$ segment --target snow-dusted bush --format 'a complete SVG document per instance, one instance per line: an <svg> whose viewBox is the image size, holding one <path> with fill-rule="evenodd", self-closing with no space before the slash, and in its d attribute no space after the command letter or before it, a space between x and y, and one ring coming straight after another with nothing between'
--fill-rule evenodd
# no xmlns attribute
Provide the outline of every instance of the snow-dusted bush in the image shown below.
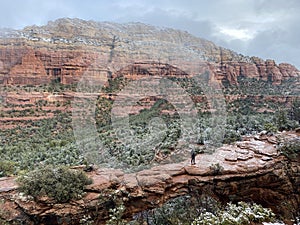
<svg viewBox="0 0 300 225"><path fill-rule="evenodd" d="M269 208L264 208L260 205L256 204L250 204L243 202L239 202L237 205L230 203L227 204L224 210L219 210L218 212L214 213L207 212L201 213L199 217L193 221L192 225L244 225L249 224L252 222L267 222L275 220L275 215Z"/></svg>
<svg viewBox="0 0 300 225"><path fill-rule="evenodd" d="M67 202L73 199L79 199L83 196L84 192L85 186L91 184L92 180L82 171L75 171L63 166L55 167L47 166L44 168L38 169L30 172L23 176L18 179L20 185L19 190L27 195L29 195L37 199L41 197L47 196L54 199L57 202Z"/></svg>

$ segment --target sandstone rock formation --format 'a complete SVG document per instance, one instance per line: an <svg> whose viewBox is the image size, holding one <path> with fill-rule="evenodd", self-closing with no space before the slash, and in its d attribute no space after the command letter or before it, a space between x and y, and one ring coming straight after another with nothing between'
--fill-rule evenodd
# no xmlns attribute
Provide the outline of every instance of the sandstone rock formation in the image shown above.
<svg viewBox="0 0 300 225"><path fill-rule="evenodd" d="M95 182L86 188L87 195L81 200L69 202L71 203L59 204L55 203L49 199L43 198L36 202L16 191L17 185L13 178L0 178L0 190L1 208L3 212L0 216L7 221L22 221L26 224L76 224L86 214L96 215L97 224L103 224L108 215L106 205L110 204L108 197L103 199L105 190L110 189L118 190L118 197L123 199L126 209L125 217L130 218L136 213L159 206L169 199L196 191L209 193L215 198L223 202L234 201L253 201L267 207L286 218L290 218L300 208L300 156L292 160L280 155L276 148L276 136L264 136L251 137L231 145L225 145L218 149L212 155L201 154L196 157L196 166L191 166L189 160L179 163L162 165L138 172L126 174L121 170L100 168L93 172L88 174ZM281 137L288 138L300 138L299 133L282 133ZM219 165L224 169L219 171L212 169L212 165Z"/></svg>
<svg viewBox="0 0 300 225"><path fill-rule="evenodd" d="M136 62L155 61L169 64L184 71L185 65L192 63L196 65L200 62L207 62L216 80L223 81L228 81L232 84L236 84L239 76L265 80L278 84L283 80L292 77L298 77L300 73L294 66L284 63L278 65L272 60L263 60L256 57L249 58L215 45L211 42L193 36L185 32L164 28L160 28L138 23L123 24L107 23L100 23L75 19L60 19L43 26L31 26L19 31L13 31L0 39L0 61L3 66L0 67L0 76L5 84L35 84L48 83L55 79L65 84L76 82L92 64L96 64L101 69L109 70L114 73L123 68ZM114 68L110 65L114 63Z"/></svg>

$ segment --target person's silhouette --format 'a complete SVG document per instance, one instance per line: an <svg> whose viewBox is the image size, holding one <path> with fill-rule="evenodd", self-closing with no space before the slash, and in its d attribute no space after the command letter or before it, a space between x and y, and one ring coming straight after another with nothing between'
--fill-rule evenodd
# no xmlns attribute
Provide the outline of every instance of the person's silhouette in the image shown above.
<svg viewBox="0 0 300 225"><path fill-rule="evenodd" d="M191 154L191 164L193 165L197 164L195 162L195 158L196 154L194 150L195 149L192 149Z"/></svg>

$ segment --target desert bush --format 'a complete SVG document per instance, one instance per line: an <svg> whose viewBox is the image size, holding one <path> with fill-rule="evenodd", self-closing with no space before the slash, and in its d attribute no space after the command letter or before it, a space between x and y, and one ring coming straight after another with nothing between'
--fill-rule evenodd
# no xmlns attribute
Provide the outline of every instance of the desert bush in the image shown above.
<svg viewBox="0 0 300 225"><path fill-rule="evenodd" d="M276 133L278 129L275 124L268 122L270 123L265 123L264 125L264 129L269 133Z"/></svg>
<svg viewBox="0 0 300 225"><path fill-rule="evenodd" d="M124 190L105 189L100 193L97 205L97 207L107 210L109 219L106 221L106 225L125 225L127 224L126 220L122 218L126 210L125 203L129 198L130 193Z"/></svg>
<svg viewBox="0 0 300 225"><path fill-rule="evenodd" d="M270 209L264 208L261 205L242 202L235 204L229 203L224 206L219 202L206 193L193 192L192 195L186 195L167 201L162 207L142 212L135 216L135 220L128 223L131 225L143 224L154 225L224 225L242 225L266 222L273 222L275 219L275 214ZM209 193L209 187L206 191Z"/></svg>
<svg viewBox="0 0 300 225"><path fill-rule="evenodd" d="M199 217L193 221L191 225L243 225L250 224L253 222L257 223L266 222L271 222L275 220L275 215L269 208L264 208L260 205L256 204L251 204L243 202L239 202L236 206L236 204L228 203L224 209L225 210L220 210L216 213L209 212L205 212L201 213Z"/></svg>
<svg viewBox="0 0 300 225"><path fill-rule="evenodd" d="M127 224L126 220L122 219L122 217L126 208L125 207L123 204L119 204L121 205L117 205L115 208L109 209L109 219L106 223L106 225L125 225Z"/></svg>
<svg viewBox="0 0 300 225"><path fill-rule="evenodd" d="M300 140L299 138L295 138L291 140L286 140L279 144L278 151L290 159L298 158L297 157L300 152Z"/></svg>
<svg viewBox="0 0 300 225"><path fill-rule="evenodd" d="M76 144L71 122L71 115L68 113L58 113L55 117L51 118L34 121L26 121L26 126L18 126L12 129L0 130L0 141L3 143L0 147L0 155L1 161L13 162L13 173L17 174L21 171L27 171L32 170L41 165L65 165L67 166L80 165L84 159L84 155L80 151Z"/></svg>
<svg viewBox="0 0 300 225"><path fill-rule="evenodd" d="M19 190L24 193L33 196L36 200L40 197L47 196L54 199L57 202L67 202L73 199L80 199L83 195L85 186L92 183L92 180L86 176L85 172L79 171L71 170L64 166L54 167L47 166L41 169L32 171L18 179L20 185Z"/></svg>
<svg viewBox="0 0 300 225"><path fill-rule="evenodd" d="M85 215L80 219L79 224L82 225L93 225L94 223L94 221L90 215Z"/></svg>
<svg viewBox="0 0 300 225"><path fill-rule="evenodd" d="M213 198L206 194L201 193L195 190L191 195L186 195L175 198L168 201L160 207L152 210L144 211L134 216L136 219L128 224L133 225L145 224L152 225L190 225L201 213L206 211L215 212L219 209L220 203Z"/></svg>
<svg viewBox="0 0 300 225"><path fill-rule="evenodd" d="M223 143L228 144L229 144L236 141L241 141L241 136L237 131L230 129L226 129L225 135L224 136Z"/></svg>
<svg viewBox="0 0 300 225"><path fill-rule="evenodd" d="M291 119L299 122L300 124L300 98L295 99L292 103L292 105L289 111L289 114Z"/></svg>
<svg viewBox="0 0 300 225"><path fill-rule="evenodd" d="M3 160L5 161L0 161L0 177L6 176L13 175L15 171L15 163L11 161Z"/></svg>
<svg viewBox="0 0 300 225"><path fill-rule="evenodd" d="M217 175L221 173L224 169L219 163L214 164L210 165L210 170L211 170L213 175Z"/></svg>

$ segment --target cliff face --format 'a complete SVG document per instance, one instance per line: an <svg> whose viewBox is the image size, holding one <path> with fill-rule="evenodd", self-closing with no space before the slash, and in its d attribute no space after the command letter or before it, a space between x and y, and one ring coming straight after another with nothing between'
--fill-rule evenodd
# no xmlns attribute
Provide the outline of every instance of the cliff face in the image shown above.
<svg viewBox="0 0 300 225"><path fill-rule="evenodd" d="M258 80L270 81L274 84L280 84L284 80L293 77L299 77L300 73L295 67L291 65L286 63L282 63L278 65L272 60L268 60L264 61L253 57L250 59L254 62L233 62L219 63L215 64L212 68L213 73L220 81L225 80L229 81L229 83L233 84L238 85L238 77L241 76L250 78L254 78Z"/></svg>
<svg viewBox="0 0 300 225"><path fill-rule="evenodd" d="M57 204L47 198L43 198L35 202L21 195L16 192L17 185L13 178L5 178L0 180L0 199L2 199L2 210L7 213L1 216L7 221L23 221L23 224L76 224L85 215L96 215L97 224L104 224L109 215L106 206L110 204L108 195L103 198L106 189L114 189L119 198L123 200L126 207L125 216L129 219L136 213L159 206L169 199L196 191L206 193L223 202L234 201L253 201L271 209L288 219L300 208L300 175L299 156L293 160L289 159L278 153L275 146L277 139L273 136L262 136L252 137L232 145L225 145L217 150L211 155L203 154L196 156L196 166L190 166L189 160L179 163L158 166L135 173L125 174L122 170L106 169L99 169L88 174L95 182L87 187L85 197L81 200L63 204ZM282 133L281 138L289 139L300 138L298 133ZM220 164L223 170L217 172L210 166Z"/></svg>
<svg viewBox="0 0 300 225"><path fill-rule="evenodd" d="M19 47L7 48L2 46L0 49L0 60L1 64L0 71L0 75L4 84L19 84L23 85L28 84L38 85L40 84L49 83L53 80L57 79L64 84L69 84L78 81L83 74L99 57L98 53L92 51L88 52L80 50L62 50L40 49L35 49L31 47ZM281 81L292 77L298 77L300 73L294 66L286 63L282 63L277 66L273 60L251 62L206 62L217 81L229 81L229 83L237 85L239 76L271 81L275 84L280 84ZM121 59L124 63L119 67L128 66L132 64L129 59ZM98 69L108 69L103 67L104 65L108 66L109 63L102 62ZM112 73L119 73L115 69ZM182 61L183 65L186 62Z"/></svg>
<svg viewBox="0 0 300 225"><path fill-rule="evenodd" d="M92 63L96 58L96 54L92 52L87 53L83 51L74 50L74 51L69 50L59 51L44 49L36 49L29 47L19 47L7 48L0 48L0 62L2 62L2 68L0 68L0 72L4 84L31 84L36 85L48 83L54 80L56 80L64 84L68 84L76 82L82 76L84 72Z"/></svg>
<svg viewBox="0 0 300 225"><path fill-rule="evenodd" d="M284 79L300 76L300 72L294 66L284 63L278 65L272 60L264 61L256 57L249 58L238 54L234 52L217 46L211 42L195 37L185 32L171 29L164 29L138 23L125 24L101 23L76 19L60 19L43 26L31 26L19 31L8 33L0 39L0 76L5 84L35 84L48 83L52 80L58 79L65 84L73 83L79 79L90 65L96 63L100 69L109 69L113 73L137 61L153 61L166 63L182 68L191 63L196 64L200 62L207 62L217 81L227 80L232 84L237 84L237 77L242 76L271 81L275 84L279 84ZM97 60L101 60L101 65ZM113 63L114 67L109 66Z"/></svg>

